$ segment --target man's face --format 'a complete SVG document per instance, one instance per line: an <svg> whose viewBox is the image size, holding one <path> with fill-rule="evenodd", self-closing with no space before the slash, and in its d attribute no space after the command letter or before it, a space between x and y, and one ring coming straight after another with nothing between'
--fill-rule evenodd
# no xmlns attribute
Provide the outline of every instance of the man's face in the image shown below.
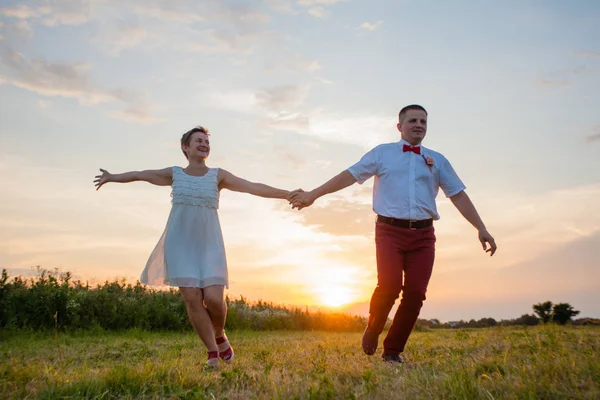
<svg viewBox="0 0 600 400"><path fill-rule="evenodd" d="M397 127L401 134L402 138L412 145L419 145L426 135L427 127L427 114L421 110L408 110L402 121L398 123Z"/></svg>

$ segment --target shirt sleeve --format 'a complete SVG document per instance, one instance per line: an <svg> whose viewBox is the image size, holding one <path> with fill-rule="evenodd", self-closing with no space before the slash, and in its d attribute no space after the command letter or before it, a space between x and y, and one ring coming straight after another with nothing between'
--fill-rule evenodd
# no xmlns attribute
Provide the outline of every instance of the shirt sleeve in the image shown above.
<svg viewBox="0 0 600 400"><path fill-rule="evenodd" d="M359 184L363 184L367 180L378 173L379 167L379 159L378 152L379 148L375 147L364 155L359 161L347 169L350 173L356 180Z"/></svg>
<svg viewBox="0 0 600 400"><path fill-rule="evenodd" d="M447 198L451 197L466 189L466 187L459 177L450 163L444 156L439 171L439 181L440 187L444 193Z"/></svg>

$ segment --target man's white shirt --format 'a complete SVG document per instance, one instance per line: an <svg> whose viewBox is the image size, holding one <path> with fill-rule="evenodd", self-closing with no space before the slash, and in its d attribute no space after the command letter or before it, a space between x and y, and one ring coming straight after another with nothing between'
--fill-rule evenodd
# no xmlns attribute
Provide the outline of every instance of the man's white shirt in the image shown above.
<svg viewBox="0 0 600 400"><path fill-rule="evenodd" d="M440 219L435 201L440 187L447 197L451 197L466 189L464 185L447 159L441 154L430 149L420 146L421 154L417 154L411 151L403 152L403 146L411 144L401 139L399 142L382 144L377 146L365 154L358 162L351 166L348 170L358 183L362 184L374 175L373 200L373 210L376 214L399 219L420 220L432 218L436 220ZM432 166L428 165L427 158L434 160Z"/></svg>

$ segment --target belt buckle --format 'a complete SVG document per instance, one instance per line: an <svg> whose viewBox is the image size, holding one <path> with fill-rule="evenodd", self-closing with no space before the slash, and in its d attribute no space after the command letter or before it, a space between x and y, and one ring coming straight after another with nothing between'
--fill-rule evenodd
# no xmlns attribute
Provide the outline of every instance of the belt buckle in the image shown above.
<svg viewBox="0 0 600 400"><path fill-rule="evenodd" d="M414 227L413 228L413 223L415 223L418 221L414 220L409 220L409 229L411 230L415 230L418 228Z"/></svg>

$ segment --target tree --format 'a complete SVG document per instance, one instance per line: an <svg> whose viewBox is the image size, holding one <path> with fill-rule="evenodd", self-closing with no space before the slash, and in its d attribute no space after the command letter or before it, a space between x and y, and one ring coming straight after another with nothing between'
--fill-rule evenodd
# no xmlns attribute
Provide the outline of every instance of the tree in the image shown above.
<svg viewBox="0 0 600 400"><path fill-rule="evenodd" d="M497 321L495 319L491 318L483 318L478 321L478 325L484 327L491 327L497 325Z"/></svg>
<svg viewBox="0 0 600 400"><path fill-rule="evenodd" d="M551 321L553 313L552 312L552 307L553 305L551 301L547 301L543 303L534 304L533 307L534 312L543 323L547 323Z"/></svg>
<svg viewBox="0 0 600 400"><path fill-rule="evenodd" d="M563 325L572 320L572 318L580 313L580 311L574 309L570 304L566 303L561 303L553 305L553 311L552 315L553 321Z"/></svg>
<svg viewBox="0 0 600 400"><path fill-rule="evenodd" d="M533 315L525 314L520 317L514 320L515 325L520 325L533 326L538 324L540 320L535 316Z"/></svg>

